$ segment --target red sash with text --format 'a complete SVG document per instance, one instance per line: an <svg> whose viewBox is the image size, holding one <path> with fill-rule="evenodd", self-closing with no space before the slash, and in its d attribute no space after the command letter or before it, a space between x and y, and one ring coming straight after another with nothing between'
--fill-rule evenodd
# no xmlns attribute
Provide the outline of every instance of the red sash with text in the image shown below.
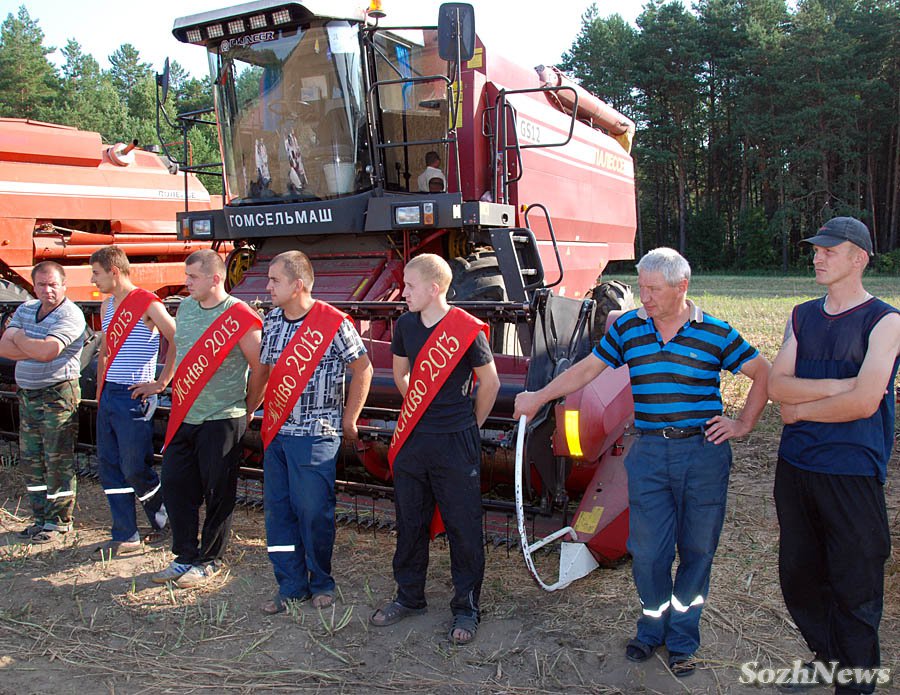
<svg viewBox="0 0 900 695"><path fill-rule="evenodd" d="M409 384L388 452L388 459L391 470L396 456L421 418L479 333L483 331L488 336L489 328L486 324L457 307L452 307L429 337L419 352L409 377ZM445 529L439 511L436 507L431 524L431 538Z"/></svg>
<svg viewBox="0 0 900 695"><path fill-rule="evenodd" d="M238 302L220 315L206 330L188 352L178 366L172 384L172 403L165 437L164 448L169 444L197 397L227 356L243 336L251 329L261 327L262 322L258 314L243 302Z"/></svg>
<svg viewBox="0 0 900 695"><path fill-rule="evenodd" d="M134 327L141 319L149 306L155 301L161 301L155 294L140 288L134 288L123 300L117 308L105 332L106 357L103 372L97 382L96 399L99 402L105 380L106 372Z"/></svg>
<svg viewBox="0 0 900 695"><path fill-rule="evenodd" d="M261 429L263 447L267 448L289 416L330 345L346 315L327 303L316 301L281 354L270 375L266 389L264 414Z"/></svg>

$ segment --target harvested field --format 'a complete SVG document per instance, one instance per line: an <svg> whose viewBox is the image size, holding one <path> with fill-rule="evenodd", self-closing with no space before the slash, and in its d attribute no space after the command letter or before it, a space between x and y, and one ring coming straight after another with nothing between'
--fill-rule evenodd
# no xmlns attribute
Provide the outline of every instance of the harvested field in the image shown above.
<svg viewBox="0 0 900 695"><path fill-rule="evenodd" d="M236 512L227 570L198 591L154 586L148 578L171 559L166 549L149 549L143 554L96 563L88 557L91 547L107 538L108 511L100 485L87 479L79 489L76 529L58 546L21 545L13 533L28 521L19 466L0 466L0 694L105 692L109 693L390 692L419 693L773 693L775 688L740 685L740 664L757 660L761 666L786 666L808 656L782 602L777 576L777 526L771 492L780 423L776 407L769 405L759 426L747 439L736 443L727 517L713 573L711 593L704 613L699 672L683 682L673 678L660 655L641 665L626 662L622 652L640 610L627 564L598 570L559 593L545 594L531 581L517 551L489 547L482 603L484 619L475 644L453 648L448 640L450 584L448 551L442 539L433 543L428 590L430 612L385 629L370 628L366 620L377 605L391 595L392 534L347 524L338 527L334 566L340 592L334 609L318 611L306 605L281 616L266 617L258 609L276 587L265 551L262 512L244 507ZM769 357L774 357L790 306L816 290L810 278L699 278L693 282L692 295L703 308L732 322ZM887 566L885 613L881 628L883 664L900 674L900 566L894 553ZM886 490L894 548L900 543L900 492L897 479L900 456L895 449ZM867 285L890 302L900 306L900 289L895 279L873 279ZM723 386L729 409L743 396L743 380L727 378ZM0 442L0 453L8 465L12 449ZM899 682L877 692L900 692ZM555 555L542 558L551 573Z"/></svg>

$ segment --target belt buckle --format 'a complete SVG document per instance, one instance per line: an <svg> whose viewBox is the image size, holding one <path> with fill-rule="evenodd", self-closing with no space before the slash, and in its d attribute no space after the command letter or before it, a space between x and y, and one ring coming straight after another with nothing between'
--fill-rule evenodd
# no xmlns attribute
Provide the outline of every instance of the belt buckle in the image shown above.
<svg viewBox="0 0 900 695"><path fill-rule="evenodd" d="M678 428L673 427L669 426L671 427L666 427L662 429L662 435L664 439L674 439L674 436L669 436L670 431L673 435Z"/></svg>

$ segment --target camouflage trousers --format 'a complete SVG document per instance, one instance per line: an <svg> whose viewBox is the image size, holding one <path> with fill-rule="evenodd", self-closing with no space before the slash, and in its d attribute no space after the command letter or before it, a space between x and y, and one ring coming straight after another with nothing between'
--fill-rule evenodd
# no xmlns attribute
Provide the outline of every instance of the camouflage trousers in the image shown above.
<svg viewBox="0 0 900 695"><path fill-rule="evenodd" d="M40 389L17 389L20 419L20 459L25 466L26 486L32 506L35 523L47 530L68 531L72 529L76 490L75 455L74 450L78 427L77 415L80 392L78 380L71 380Z"/></svg>

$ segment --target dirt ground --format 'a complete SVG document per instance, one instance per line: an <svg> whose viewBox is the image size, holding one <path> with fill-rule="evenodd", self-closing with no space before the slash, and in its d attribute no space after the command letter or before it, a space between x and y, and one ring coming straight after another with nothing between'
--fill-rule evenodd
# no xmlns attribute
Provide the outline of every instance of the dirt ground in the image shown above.
<svg viewBox="0 0 900 695"><path fill-rule="evenodd" d="M107 562L91 561L90 547L107 538L108 511L99 484L88 479L80 483L75 530L59 546L32 546L20 544L13 533L28 521L20 470L14 465L0 470L0 694L62 693L389 692L422 693L773 693L775 688L740 685L740 665L750 660L777 667L808 656L783 605L777 581L777 527L771 493L778 428L769 411L760 430L736 444L728 512L702 625L701 668L689 679L677 680L666 670L662 654L639 666L626 661L622 653L639 612L628 564L598 570L564 590L548 595L533 584L517 551L489 547L482 603L484 618L475 643L455 648L447 639L450 591L447 545L440 539L433 544L428 588L430 612L385 629L370 628L366 620L378 604L391 595L392 533L339 525L334 560L339 593L335 608L319 612L307 605L291 613L268 618L258 610L276 586L265 551L262 512L243 506L236 513L227 571L199 590L181 590L153 585L149 577L172 558L165 548ZM881 627L883 664L900 674L900 571L895 552L887 567L885 615ZM900 538L900 499L896 452L886 490L895 549ZM878 692L900 692L899 680ZM552 573L556 554L542 559Z"/></svg>

